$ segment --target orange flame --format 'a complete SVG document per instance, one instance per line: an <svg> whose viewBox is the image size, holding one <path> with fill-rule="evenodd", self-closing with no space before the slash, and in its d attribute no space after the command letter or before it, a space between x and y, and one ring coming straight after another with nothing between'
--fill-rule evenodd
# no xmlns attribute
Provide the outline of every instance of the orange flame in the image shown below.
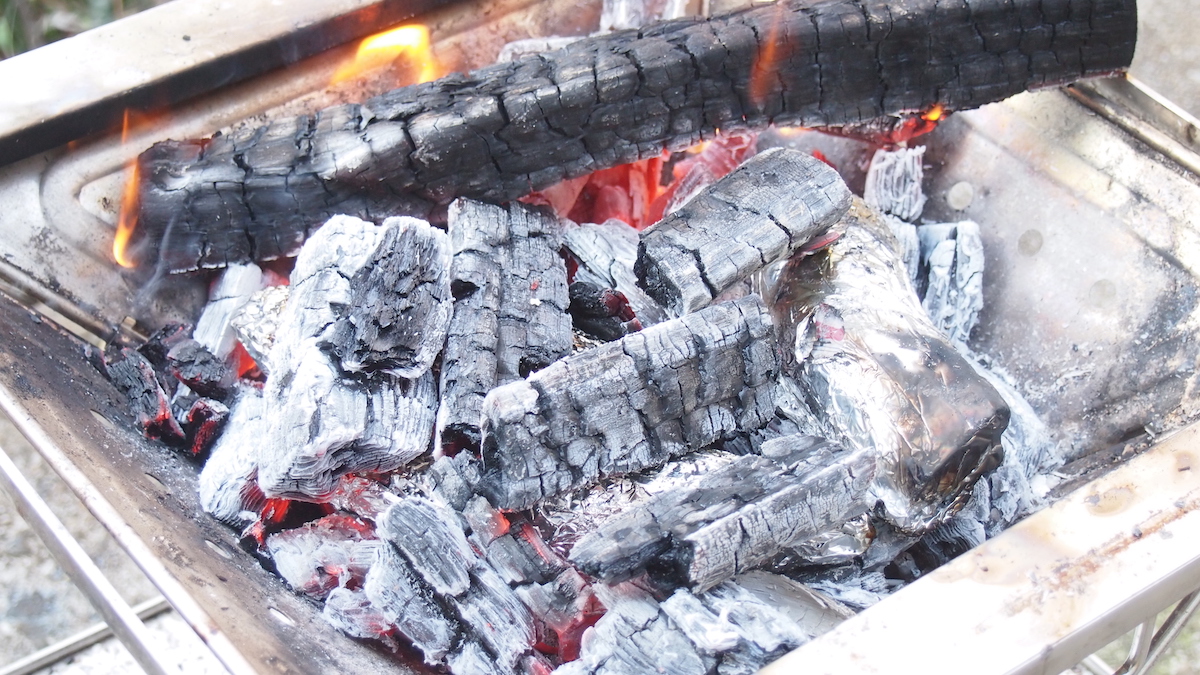
<svg viewBox="0 0 1200 675"><path fill-rule="evenodd" d="M135 267L135 262L128 257L128 245L137 224L138 211L140 206L139 183L140 169L136 157L127 164L127 175L122 194L116 233L114 239L112 252L117 263L123 267L130 268ZM126 110L124 114L121 137L122 146L127 142L131 125L130 111Z"/></svg>
<svg viewBox="0 0 1200 675"><path fill-rule="evenodd" d="M771 81L775 76L779 67L779 62L782 56L779 52L780 40L780 30L785 18L785 11L784 2L776 2L776 10L775 15L768 30L765 42L752 67L748 93L752 104L758 107L762 107L771 88Z"/></svg>
<svg viewBox="0 0 1200 675"><path fill-rule="evenodd" d="M421 25L407 25L386 31L364 39L360 44L353 61L340 67L329 84L338 84L361 77L367 73L390 66L399 58L406 57L409 63L418 67L415 83L432 81L440 76L439 68L432 52L428 27Z"/></svg>
<svg viewBox="0 0 1200 675"><path fill-rule="evenodd" d="M928 110L920 115L922 119L929 122L939 122L945 115L945 109L943 105L939 103L936 103Z"/></svg>

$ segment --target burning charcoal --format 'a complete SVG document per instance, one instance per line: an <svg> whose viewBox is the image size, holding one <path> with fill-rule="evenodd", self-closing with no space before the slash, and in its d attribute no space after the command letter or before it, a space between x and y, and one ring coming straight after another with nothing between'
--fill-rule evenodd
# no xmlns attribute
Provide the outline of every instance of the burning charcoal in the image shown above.
<svg viewBox="0 0 1200 675"><path fill-rule="evenodd" d="M983 304L982 285L985 260L979 226L970 220L957 223L928 224L917 227L917 233L920 240L922 269L927 271L928 277L922 304L935 325L946 333L952 341L966 343L976 323Z"/></svg>
<svg viewBox="0 0 1200 675"><path fill-rule="evenodd" d="M290 286L272 286L253 294L231 321L237 339L247 352L265 374L269 375L267 356L273 346L278 323L290 296Z"/></svg>
<svg viewBox="0 0 1200 675"><path fill-rule="evenodd" d="M228 400L236 375L227 365L196 340L190 339L177 342L167 354L168 371L190 389L201 396L222 401Z"/></svg>
<svg viewBox="0 0 1200 675"><path fill-rule="evenodd" d="M716 297L767 264L788 257L828 231L849 208L851 194L835 170L805 153L783 149L772 149L755 156L727 176L708 187L681 208L642 233L635 270L643 290L678 316L705 307Z"/></svg>
<svg viewBox="0 0 1200 675"><path fill-rule="evenodd" d="M258 450L267 433L269 421L265 416L266 410L261 392L255 387L245 387L232 407L230 417L224 432L217 441L199 476L199 491L201 508L219 520L234 526L244 526L256 520L255 512L262 503L253 503L247 499L256 495L261 499L255 484L258 462Z"/></svg>
<svg viewBox="0 0 1200 675"><path fill-rule="evenodd" d="M211 289L208 302L198 320L192 337L203 345L219 359L223 359L233 352L236 341L236 337L231 327L232 320L253 294L261 290L263 286L262 270L254 264L238 264L228 266Z"/></svg>
<svg viewBox="0 0 1200 675"><path fill-rule="evenodd" d="M289 530L267 536L265 547L279 574L292 589L319 600L324 599L334 588L361 587L367 571L376 558L378 548L382 545L374 536L371 526L355 518L334 514Z"/></svg>
<svg viewBox="0 0 1200 675"><path fill-rule="evenodd" d="M396 629L378 608L372 603L363 590L339 587L333 589L326 598L322 613L323 618L334 627L355 638L380 640L395 652L399 647L392 635Z"/></svg>
<svg viewBox="0 0 1200 675"><path fill-rule="evenodd" d="M762 456L745 456L691 485L667 492L606 522L599 530L581 539L572 550L570 560L586 573L608 581L620 581L648 569L660 584L671 586L687 585L703 591L739 573L751 570L772 558L786 545L798 539L813 536L866 510L871 505L865 494L874 474L874 454L864 452L848 453L836 446L808 437L785 437L765 442Z"/></svg>
<svg viewBox="0 0 1200 675"><path fill-rule="evenodd" d="M851 123L907 112L947 112L976 107L1026 90L1124 69L1132 59L1137 28L1135 0L978 0L968 8L935 0L908 0L900 12L859 0L765 6L707 20L686 19L580 40L555 53L536 55L393 91L358 105L345 105L203 140L162 142L140 156L139 225L130 246L140 264L181 271L290 256L315 224L338 212L367 217L399 214L422 215L461 196L503 203L568 178L692 145L722 129L763 128L770 124L811 126Z"/></svg>
<svg viewBox="0 0 1200 675"><path fill-rule="evenodd" d="M764 426L775 415L774 382L778 361L770 318L756 295L657 325L558 362L526 379L493 390L484 402L483 475L479 490L501 509L523 509L559 492L592 484L603 477L619 475L662 464L673 457Z"/></svg>
<svg viewBox="0 0 1200 675"><path fill-rule="evenodd" d="M1004 400L930 323L918 302L897 251L896 241L878 215L858 201L847 218L846 233L826 251L807 257L793 258L785 268L776 289L773 310L782 328L782 342L795 348L785 356L785 372L795 377L800 394L829 437L838 439L847 448L877 453L880 462L873 490L883 502L888 518L904 531L919 531L948 510L962 505L977 480L998 465L1002 457L1001 436L1010 416Z"/></svg>
<svg viewBox="0 0 1200 675"><path fill-rule="evenodd" d="M628 300L623 293L609 288L602 288L590 283L577 281L569 286L570 302L569 309L575 327L604 341L613 341L642 328L641 324L635 316Z"/></svg>
<svg viewBox="0 0 1200 675"><path fill-rule="evenodd" d="M475 495L475 486L479 484L481 467L470 452L461 452L452 457L442 456L435 461L426 474L430 483L430 491L438 496L458 512L467 508L469 502Z"/></svg>
<svg viewBox="0 0 1200 675"><path fill-rule="evenodd" d="M148 337L146 342L137 348L138 352L147 359L158 372L165 372L168 366L167 355L171 348L183 341L188 340L192 330L189 325L177 323L168 323Z"/></svg>
<svg viewBox="0 0 1200 675"><path fill-rule="evenodd" d="M513 586L535 583L545 583L568 565L547 547L531 525L525 522L520 529L513 533L502 535L491 542L487 547L485 553L486 560L505 582Z"/></svg>
<svg viewBox="0 0 1200 675"><path fill-rule="evenodd" d="M535 630L532 616L509 587L472 549L458 523L458 518L453 512L420 498L408 497L389 509L379 524L379 536L390 543L445 603L454 608L463 624L488 652L491 661L505 671L513 668L522 657L532 649Z"/></svg>
<svg viewBox="0 0 1200 675"><path fill-rule="evenodd" d="M707 187L732 171L756 153L758 136L757 132L747 131L725 131L705 143L698 153L688 155L672 166L673 181L656 200L656 221L676 211Z"/></svg>
<svg viewBox="0 0 1200 675"><path fill-rule="evenodd" d="M388 623L396 626L396 631L423 652L427 664L434 665L442 663L453 648L461 632L458 621L448 617L434 598L432 591L414 574L409 565L394 547L386 545L379 548L376 561L368 570L363 587L366 596Z"/></svg>
<svg viewBox="0 0 1200 675"><path fill-rule="evenodd" d="M350 281L352 292L350 307L330 339L332 350L341 360L343 368L351 372L387 372L393 376L414 379L426 372L441 349L450 316L452 299L450 292L450 243L445 233L413 218L389 218L383 222L384 234L376 251Z"/></svg>
<svg viewBox="0 0 1200 675"><path fill-rule="evenodd" d="M564 237L565 245L581 264L575 275L575 281L587 282L603 288L612 288L624 294L638 319L643 326L659 323L668 318L663 308L639 287L633 269L637 256L638 235L636 230L619 220L611 219L602 224L587 223L565 230Z"/></svg>
<svg viewBox="0 0 1200 675"><path fill-rule="evenodd" d="M329 500L329 505L335 509L352 513L362 518L373 521L398 499L397 495L389 491L385 485L375 480L356 475L345 475L340 478L334 491Z"/></svg>
<svg viewBox="0 0 1200 675"><path fill-rule="evenodd" d="M570 661L578 658L582 634L603 615L604 609L595 596L589 583L573 568L566 568L553 580L544 584L529 584L518 587L515 592L522 602L556 634L558 654L563 661Z"/></svg>
<svg viewBox="0 0 1200 675"><path fill-rule="evenodd" d="M129 403L129 407L135 418L135 425L145 437L173 445L182 445L185 441L185 433L172 415L170 403L150 362L138 351L124 347L120 352L120 359L108 362L108 374L115 387L124 394Z"/></svg>
<svg viewBox="0 0 1200 675"><path fill-rule="evenodd" d="M191 405L184 419L183 427L187 437L192 456L197 457L202 456L212 445L222 432L230 414L229 408L221 402L209 399L199 398Z"/></svg>
<svg viewBox="0 0 1200 675"><path fill-rule="evenodd" d="M496 386L520 379L570 353L571 334L565 264L558 252L561 246L561 226L552 216L539 209L513 202L507 208L461 199L450 206L449 233L453 244L452 283L455 300L441 371L441 400L437 425L440 449L452 453L460 448L478 448L480 411L485 394Z"/></svg>

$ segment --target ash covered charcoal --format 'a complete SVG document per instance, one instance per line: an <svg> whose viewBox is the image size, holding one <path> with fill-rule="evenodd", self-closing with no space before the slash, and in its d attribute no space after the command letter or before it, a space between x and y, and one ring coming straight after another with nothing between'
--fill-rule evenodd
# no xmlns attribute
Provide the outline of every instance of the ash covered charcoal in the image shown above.
<svg viewBox="0 0 1200 675"><path fill-rule="evenodd" d="M663 308L639 287L633 268L637 258L638 234L634 228L617 219L610 219L601 224L587 223L567 229L564 233L564 245L580 264L573 280L616 290L625 296L639 322L644 326L656 324L669 318Z"/></svg>
<svg viewBox="0 0 1200 675"><path fill-rule="evenodd" d="M107 364L107 373L114 386L126 397L137 429L146 437L172 445L184 445L186 436L172 413L170 401L159 380L158 375L148 359L136 350L122 347L117 358L109 360Z"/></svg>
<svg viewBox="0 0 1200 675"><path fill-rule="evenodd" d="M628 300L624 294L611 288L603 288L587 282L576 281L569 286L570 304L568 308L575 328L604 341L612 341L641 329L642 325L635 315Z"/></svg>
<svg viewBox="0 0 1200 675"><path fill-rule="evenodd" d="M336 510L352 513L361 518L374 522L389 507L400 498L384 484L368 477L347 474L341 477L327 503Z"/></svg>
<svg viewBox="0 0 1200 675"><path fill-rule="evenodd" d="M866 494L874 477L875 455L865 451L849 452L816 438L788 436L763 443L763 456L745 456L687 486L664 493L605 522L597 531L581 539L571 551L570 560L587 574L609 581L620 581L648 570L658 584L667 587L687 586L702 591L764 564L794 540L810 537L866 511L871 503Z"/></svg>
<svg viewBox="0 0 1200 675"><path fill-rule="evenodd" d="M480 415L483 398L496 386L519 380L570 353L572 337L565 261L560 256L562 225L547 211L515 202L503 207L462 199L450 206L448 230L454 253L450 281L455 299L441 368L441 400L437 424L439 448L452 453L460 448L478 448Z"/></svg>
<svg viewBox="0 0 1200 675"><path fill-rule="evenodd" d="M349 636L361 639L372 639L380 641L393 652L400 650L395 637L396 628L385 615L370 599L364 590L339 587L333 589L325 599L321 615L326 621Z"/></svg>
<svg viewBox="0 0 1200 675"><path fill-rule="evenodd" d="M833 0L815 3L789 2L705 20L685 19L578 41L551 54L538 54L390 92L359 105L345 105L209 139L159 143L141 156L139 225L130 251L141 264L181 271L290 256L314 226L338 212L370 218L401 213L423 216L461 196L503 202L569 178L692 145L721 129L762 128L772 123L807 126L844 124L941 107L946 112L976 107L1026 90L1120 70L1132 60L1137 26L1135 0L981 0L968 6L931 0L905 0L899 6L874 0ZM763 63L763 53L775 54L775 63Z"/></svg>
<svg viewBox="0 0 1200 675"><path fill-rule="evenodd" d="M193 339L179 341L166 353L167 371L194 392L204 397L225 402L230 397L236 374L223 360L219 359L201 343Z"/></svg>
<svg viewBox="0 0 1200 675"><path fill-rule="evenodd" d="M262 497L255 482L258 468L258 450L268 431L269 421L266 417L266 409L261 391L254 387L244 387L234 402L225 430L217 440L199 475L199 492L201 508L219 520L236 527L243 527L255 521Z"/></svg>
<svg viewBox="0 0 1200 675"><path fill-rule="evenodd" d="M785 346L784 372L794 378L801 397L826 434L851 449L878 453L879 463L874 490L891 522L904 531L920 531L965 502L978 479L998 466L1004 454L1000 439L1009 419L1009 408L1001 396L950 344L923 313L898 252L897 242L884 222L859 200L847 216L846 231L828 250L790 260L777 283L773 308Z"/></svg>
<svg viewBox="0 0 1200 675"><path fill-rule="evenodd" d="M642 233L635 270L642 289L676 316L696 311L762 267L797 252L829 231L849 208L851 194L835 170L814 157L794 150L772 149L755 156L723 178L704 189L682 207Z"/></svg>
<svg viewBox="0 0 1200 675"><path fill-rule="evenodd" d="M925 224L916 228L920 244L920 260L924 278L922 305L928 313L934 324L943 331L956 343L966 343L977 322L983 303L982 285L985 259L979 226L970 220L956 223Z"/></svg>
<svg viewBox="0 0 1200 675"><path fill-rule="evenodd" d="M879 210L899 243L901 257L908 271L909 277L916 284L920 263L920 244L915 223L920 216L927 200L922 187L924 147L904 148L894 150L878 149L873 156L866 176L863 197L865 203Z"/></svg>
<svg viewBox="0 0 1200 675"><path fill-rule="evenodd" d="M520 381L494 389L483 403L483 474L478 490L501 509L523 509L559 492L592 484L603 477L629 473L667 462L671 458L762 427L775 416L774 387L779 363L770 316L756 295L663 323L562 360Z"/></svg>
<svg viewBox="0 0 1200 675"><path fill-rule="evenodd" d="M231 325L235 316L254 294L264 287L263 271L255 264L237 264L228 266L210 289L209 300L196 324L192 337L220 359L224 359L233 352L237 339Z"/></svg>
<svg viewBox="0 0 1200 675"><path fill-rule="evenodd" d="M321 601L335 588L359 588L363 582L367 571L376 558L381 542L375 538L372 526L358 519L344 514L333 514L295 528L272 534L266 538L265 548L280 575L294 590Z"/></svg>
<svg viewBox="0 0 1200 675"><path fill-rule="evenodd" d="M394 547L385 544L379 548L376 560L366 574L363 590L372 607L403 637L423 653L426 663L433 665L442 664L455 646L461 633L459 622L448 615L436 599L432 590L414 572L408 563Z"/></svg>
<svg viewBox="0 0 1200 675"><path fill-rule="evenodd" d="M273 347L279 321L282 316L290 294L290 286L272 286L254 293L232 318L231 322L236 338L264 374L269 375L268 355Z"/></svg>
<svg viewBox="0 0 1200 675"><path fill-rule="evenodd" d="M351 294L350 305L330 339L331 351L339 357L343 368L351 372L386 372L397 377L416 378L427 372L441 348L451 312L450 273L450 242L444 233L419 220L408 218L396 218L383 221L384 234L373 255L350 280Z"/></svg>
<svg viewBox="0 0 1200 675"><path fill-rule="evenodd" d="M151 334L143 344L137 347L137 351L153 366L160 378L166 383L170 382L166 372L168 366L167 353L178 343L188 340L193 328L187 324L177 323L168 323L158 330Z"/></svg>
<svg viewBox="0 0 1200 675"><path fill-rule="evenodd" d="M200 457L206 453L220 435L229 419L230 410L224 403L210 399L200 398L193 402L184 416L182 426L185 432L192 457Z"/></svg>

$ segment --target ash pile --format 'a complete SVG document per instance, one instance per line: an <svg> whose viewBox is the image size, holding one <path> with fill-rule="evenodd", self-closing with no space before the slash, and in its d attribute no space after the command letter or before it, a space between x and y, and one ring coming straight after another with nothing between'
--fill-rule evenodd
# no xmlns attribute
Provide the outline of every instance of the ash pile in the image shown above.
<svg viewBox="0 0 1200 675"><path fill-rule="evenodd" d="M751 673L1039 508L1060 458L1046 430L1009 380L966 346L982 306L983 249L977 224L923 222L923 147L907 147L949 110L970 107L1034 86L1123 67L1133 47L1127 3L1098 3L1097 16L1022 14L1032 3L981 3L996 12L955 18L974 46L950 55L955 86L933 83L903 101L824 89L823 69L888 52L896 66L853 71L892 93L915 59L876 48L814 55L810 70L763 79L753 65L777 13L787 31L850 31L863 2L768 7L708 23L689 21L582 41L572 48L385 95L371 104L263 128L250 137L165 145L146 154L143 217L179 213L180 237L160 236L147 250L171 271L223 266L196 327L167 326L140 347L110 352L103 367L130 401L140 430L202 461L199 498L206 512L240 531L248 547L346 634L451 673ZM876 145L860 198L817 153L779 147L755 129L799 121ZM1041 46L1086 60L1032 58L1012 69L977 28L983 20L1017 22L1028 37L1013 53L1044 37L1037 21L1080 26ZM595 78L592 61L613 68L611 98L628 78L628 100L585 101L597 114L562 108L573 77ZM503 122L532 129L478 129L478 91L529 113ZM678 128L645 111L676 93L704 119ZM478 149L479 166L462 173L449 153L459 146ZM1068 42L1097 30L1121 35L1090 51ZM555 141L569 112L585 150ZM668 87L689 63L700 68L695 89ZM376 177L395 155L426 164ZM680 56L710 44L729 64ZM818 84L814 103L790 77L811 76ZM950 93L950 106L931 115L929 92ZM515 74L531 72L540 89L514 88ZM305 200L278 187L312 183ZM996 84L979 64L984 57L1004 76ZM321 214L322 223L304 224L296 210ZM424 110L418 93L451 112ZM364 172L346 157L379 161Z"/></svg>
<svg viewBox="0 0 1200 675"><path fill-rule="evenodd" d="M577 224L558 213L579 209L543 192L502 206L460 198L450 206L446 231L406 216L373 223L349 216L332 217L306 241L287 277L252 264L227 267L195 329L169 325L141 347L109 355L107 373L128 396L143 432L202 460L201 502L205 510L233 527L295 590L322 604L324 617L346 633L398 652L414 646L427 664L456 673L752 672L1015 521L1038 504L1040 480L1057 460L1045 431L1011 386L982 367L963 345L980 309L983 260L978 228L971 223L921 224L921 149L879 150L868 174L866 200L853 196L834 168L806 153L776 147L754 154L755 136L735 133L679 160L677 182L701 185L653 225L640 231L620 220Z"/></svg>

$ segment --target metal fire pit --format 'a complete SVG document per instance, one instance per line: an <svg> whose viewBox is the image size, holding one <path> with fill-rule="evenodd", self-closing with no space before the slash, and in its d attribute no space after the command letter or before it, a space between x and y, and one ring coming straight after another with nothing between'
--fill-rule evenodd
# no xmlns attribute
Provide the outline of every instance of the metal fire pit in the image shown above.
<svg viewBox="0 0 1200 675"><path fill-rule="evenodd" d="M767 669L824 672L904 672L907 657L923 672L957 672L968 658L982 672L1058 672L1200 585L1200 484L1195 367L1200 350L1200 188L1196 121L1129 79L1116 79L1028 94L952 117L927 138L929 219L979 221L987 255L984 313L971 345L1011 374L1068 452L1065 488L1076 492ZM86 359L84 344L148 332L170 319L194 320L207 288L203 277L156 278L118 268L111 246L125 164L156 140L208 135L216 130L360 98L393 86L383 76L333 90L325 85L354 47L329 45L380 30L408 15L393 2L296 3L304 20L279 21L269 0L181 0L0 65L0 77L51 64L65 72L104 52L86 91L52 71L35 114L5 116L0 124L0 149L18 159L0 171L0 404L231 672L351 673L406 669L370 646L340 635L320 618L318 607L294 594L238 545L235 533L202 513L196 500L196 464L137 435L120 396ZM549 0L505 0L485 5L448 5L423 16L442 62L457 70L489 62L505 42L522 37L585 33L596 28L600 4ZM852 142L807 134L795 141L818 145L858 182L866 150ZM113 113L148 101L171 104L122 140ZM249 64L269 53L288 69L254 73ZM139 72L148 48L168 55ZM34 145L40 133L57 147ZM45 103L71 99L66 109Z"/></svg>

